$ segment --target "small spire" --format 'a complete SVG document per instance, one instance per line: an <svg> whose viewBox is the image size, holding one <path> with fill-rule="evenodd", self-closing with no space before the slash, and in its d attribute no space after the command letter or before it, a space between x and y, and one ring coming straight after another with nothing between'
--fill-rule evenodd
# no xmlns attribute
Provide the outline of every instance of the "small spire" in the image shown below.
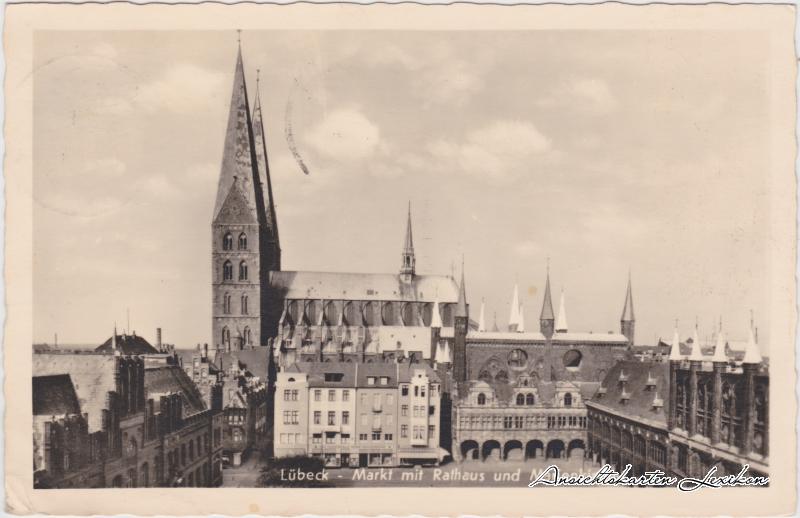
<svg viewBox="0 0 800 518"><path fill-rule="evenodd" d="M468 317L465 288L465 282L464 259L462 254L462 269L461 282L460 284L458 301L456 306L455 317Z"/></svg>
<svg viewBox="0 0 800 518"><path fill-rule="evenodd" d="M761 355L755 338L754 331L752 325L749 330L749 335L742 363L749 364L757 364L762 363L763 359Z"/></svg>
<svg viewBox="0 0 800 518"><path fill-rule="evenodd" d="M431 322L430 328L439 328L443 327L441 317L439 303L438 298L438 294L432 309Z"/></svg>
<svg viewBox="0 0 800 518"><path fill-rule="evenodd" d="M714 352L712 359L713 362L722 362L727 363L728 360L727 355L725 350L726 346L726 342L724 334L722 330L721 321L720 322L720 328L717 334L717 337Z"/></svg>
<svg viewBox="0 0 800 518"><path fill-rule="evenodd" d="M680 346L679 335L678 331L677 320L676 320L671 348L669 358L670 361L679 361L683 359L683 357L680 351Z"/></svg>
<svg viewBox="0 0 800 518"><path fill-rule="evenodd" d="M497 323L497 314L495 310L494 315L492 332L499 332L499 329Z"/></svg>
<svg viewBox="0 0 800 518"><path fill-rule="evenodd" d="M555 332L567 332L568 328L566 312L565 307L565 292L562 286L560 303L558 316L557 321L555 328Z"/></svg>
<svg viewBox="0 0 800 518"><path fill-rule="evenodd" d="M691 361L703 361L704 359L701 349L700 344L699 336L697 326L695 328L692 340L693 340L691 351L691 353L688 359Z"/></svg>
<svg viewBox="0 0 800 518"><path fill-rule="evenodd" d="M413 254L413 238L412 233L411 210L411 202L409 199L408 205L407 222L407 226L405 238L404 250L407 252L409 251Z"/></svg>
<svg viewBox="0 0 800 518"><path fill-rule="evenodd" d="M237 29L237 42L239 50L241 51L241 35L242 31L241 29Z"/></svg>
<svg viewBox="0 0 800 518"><path fill-rule="evenodd" d="M478 326L478 331L480 332L484 332L486 331L485 326L485 302L483 298L482 297L479 317Z"/></svg>
<svg viewBox="0 0 800 518"><path fill-rule="evenodd" d="M519 322L517 330L517 332L521 333L525 332L524 312L524 308L522 303L520 303L519 308Z"/></svg>
<svg viewBox="0 0 800 518"><path fill-rule="evenodd" d="M415 254L413 245L413 241L411 217L411 204L410 200L408 204L407 225L404 244L401 258L402 262L400 271L402 279L406 282L410 282L415 273Z"/></svg>
<svg viewBox="0 0 800 518"><path fill-rule="evenodd" d="M550 280L549 275L550 271L549 264L549 259L548 257L547 271L545 291L542 309L540 316L540 320L551 320L551 321L555 319L552 302L550 286Z"/></svg>
<svg viewBox="0 0 800 518"><path fill-rule="evenodd" d="M630 322L635 320L634 313L632 290L631 274L629 269L628 282L624 306L621 321L626 322Z"/></svg>

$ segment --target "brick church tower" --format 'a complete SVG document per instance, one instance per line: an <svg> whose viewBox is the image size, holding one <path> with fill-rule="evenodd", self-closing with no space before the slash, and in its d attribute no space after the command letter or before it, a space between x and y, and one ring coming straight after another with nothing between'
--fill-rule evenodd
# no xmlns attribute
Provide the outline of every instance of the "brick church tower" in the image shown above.
<svg viewBox="0 0 800 518"><path fill-rule="evenodd" d="M267 158L259 97L257 93L254 110L251 117L241 52L239 48L216 200L212 223L212 315L213 341L217 349L232 351L267 344L267 339L276 332L269 323L272 319L265 315L268 306L267 287L270 270L280 270L280 249Z"/></svg>

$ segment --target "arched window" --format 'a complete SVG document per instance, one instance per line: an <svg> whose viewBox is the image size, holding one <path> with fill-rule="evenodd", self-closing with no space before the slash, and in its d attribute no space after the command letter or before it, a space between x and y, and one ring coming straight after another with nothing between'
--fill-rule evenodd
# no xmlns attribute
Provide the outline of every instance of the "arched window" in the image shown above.
<svg viewBox="0 0 800 518"><path fill-rule="evenodd" d="M140 469L141 487L150 487L149 474L149 463L143 463Z"/></svg>
<svg viewBox="0 0 800 518"><path fill-rule="evenodd" d="M478 406L479 405L485 405L486 403L486 397L484 393L479 393L477 399Z"/></svg>
<svg viewBox="0 0 800 518"><path fill-rule="evenodd" d="M570 393L566 393L564 396L564 406L567 407L571 407L572 403L572 394Z"/></svg>
<svg viewBox="0 0 800 518"><path fill-rule="evenodd" d="M244 316L248 314L248 297L245 293L241 298L241 312Z"/></svg>
<svg viewBox="0 0 800 518"><path fill-rule="evenodd" d="M229 251L228 250L233 250L233 238L231 234L230 233L226 233L223 238L223 250Z"/></svg>
<svg viewBox="0 0 800 518"><path fill-rule="evenodd" d="M241 233L238 238L238 249L241 250L246 250L247 248L247 237L245 233Z"/></svg>
<svg viewBox="0 0 800 518"><path fill-rule="evenodd" d="M232 265L230 261L226 261L223 265L223 278L225 281L229 281L233 279L233 269Z"/></svg>
<svg viewBox="0 0 800 518"><path fill-rule="evenodd" d="M241 261L239 265L239 279L240 281L244 281L248 280L248 269L247 265L245 261Z"/></svg>
<svg viewBox="0 0 800 518"><path fill-rule="evenodd" d="M535 399L533 394L532 393L528 393L526 397L526 405L531 406L533 406L535 403Z"/></svg>
<svg viewBox="0 0 800 518"><path fill-rule="evenodd" d="M245 327L244 331L243 332L243 340L244 344L249 345L251 344L251 332L249 328L250 327Z"/></svg>
<svg viewBox="0 0 800 518"><path fill-rule="evenodd" d="M525 396L522 394L518 394L516 397L516 405L520 406L524 405L525 401Z"/></svg>
<svg viewBox="0 0 800 518"><path fill-rule="evenodd" d="M227 327L223 327L222 332L221 340L223 345L228 346L230 345L230 331Z"/></svg>
<svg viewBox="0 0 800 518"><path fill-rule="evenodd" d="M564 366L568 368L576 368L580 367L582 358L582 354L577 350L572 349L566 352L562 359Z"/></svg>
<svg viewBox="0 0 800 518"><path fill-rule="evenodd" d="M224 294L223 305L223 310L224 314L230 314L231 310L231 298L230 294L226 293Z"/></svg>

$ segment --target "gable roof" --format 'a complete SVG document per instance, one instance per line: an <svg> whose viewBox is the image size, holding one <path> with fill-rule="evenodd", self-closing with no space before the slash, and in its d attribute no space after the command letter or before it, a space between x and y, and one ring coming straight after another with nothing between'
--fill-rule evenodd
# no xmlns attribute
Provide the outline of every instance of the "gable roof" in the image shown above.
<svg viewBox="0 0 800 518"><path fill-rule="evenodd" d="M81 410L77 395L70 376L65 374L32 377L33 399L33 416L59 416L80 414Z"/></svg>
<svg viewBox="0 0 800 518"><path fill-rule="evenodd" d="M605 394L599 391L591 398L590 404L601 409L605 408L617 413L634 418L641 418L657 425L666 426L666 420L669 404L669 362L625 360L616 363L608 372L601 385L605 390ZM656 395L662 400L661 408L654 407L653 403ZM653 380L656 385L648 387L648 378ZM627 380L623 382L620 378L622 373ZM623 390L628 399L623 400Z"/></svg>
<svg viewBox="0 0 800 518"><path fill-rule="evenodd" d="M288 299L363 300L433 302L438 297L439 303L455 303L458 299L458 286L451 277L439 275L417 275L408 283L401 282L400 274L368 273L309 272L303 271L270 271L270 285Z"/></svg>
<svg viewBox="0 0 800 518"><path fill-rule="evenodd" d="M179 394L183 400L184 416L190 416L203 411L206 407L202 394L183 369L173 364L145 369L145 387L147 399L153 398L155 405L159 404L160 396L175 393Z"/></svg>
<svg viewBox="0 0 800 518"><path fill-rule="evenodd" d="M122 355L160 354L158 350L142 337L135 334L130 335L126 334L116 335L116 346ZM112 353L116 352L112 346L112 336L101 345L95 348L95 352Z"/></svg>

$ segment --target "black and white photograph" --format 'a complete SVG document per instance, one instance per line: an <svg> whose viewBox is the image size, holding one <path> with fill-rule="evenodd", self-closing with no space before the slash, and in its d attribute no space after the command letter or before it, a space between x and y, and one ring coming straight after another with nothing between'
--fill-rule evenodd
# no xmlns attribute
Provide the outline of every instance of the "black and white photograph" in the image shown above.
<svg viewBox="0 0 800 518"><path fill-rule="evenodd" d="M792 218L776 200L775 68L773 35L760 30L634 27L630 29L444 30L432 22L411 30L356 29L96 30L36 30L32 40L31 301L32 486L35 490L161 488L519 488L535 500L549 486L626 486L628 495L664 486L657 494L766 492L776 481L770 458L795 452L771 439L771 401L794 392L794 383L769 382L778 357L793 362L793 306L779 306L783 266L794 264L794 230L779 233ZM794 172L780 175L785 192L794 192ZM794 297L794 278L785 277L785 295Z"/></svg>

